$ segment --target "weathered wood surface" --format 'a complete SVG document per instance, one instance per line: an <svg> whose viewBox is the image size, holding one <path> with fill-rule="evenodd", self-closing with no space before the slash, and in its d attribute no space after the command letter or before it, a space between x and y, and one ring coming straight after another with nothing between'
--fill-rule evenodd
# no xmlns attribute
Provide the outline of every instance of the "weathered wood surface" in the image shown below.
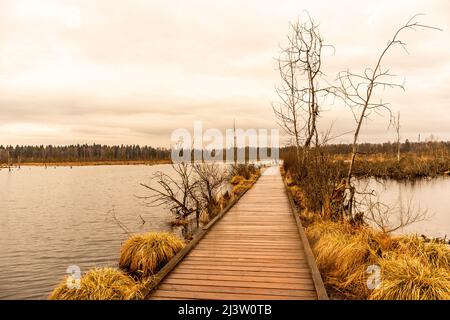
<svg viewBox="0 0 450 320"><path fill-rule="evenodd" d="M222 219L218 221L177 266L160 282L158 288L152 292L149 299L245 299L249 300L280 299L318 299L318 292L311 271L310 260L305 251L279 169L274 167L268 169L253 187L226 214Z"/></svg>

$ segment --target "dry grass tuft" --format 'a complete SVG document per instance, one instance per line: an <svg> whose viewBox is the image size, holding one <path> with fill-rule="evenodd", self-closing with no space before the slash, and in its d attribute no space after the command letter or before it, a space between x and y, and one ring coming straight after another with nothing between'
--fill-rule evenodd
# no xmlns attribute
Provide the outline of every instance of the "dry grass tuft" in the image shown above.
<svg viewBox="0 0 450 320"><path fill-rule="evenodd" d="M382 270L382 280L380 288L374 290L369 297L369 299L396 300L450 300L450 269L437 268L432 265L424 264L422 259L408 255L398 255L392 254L385 258L377 260Z"/></svg>
<svg viewBox="0 0 450 320"><path fill-rule="evenodd" d="M152 233L154 232L140 235L135 235L130 238L122 245L119 263L119 267L125 271L140 279L151 276L158 272L161 268L181 250L185 245L183 241L174 235L169 233Z"/></svg>
<svg viewBox="0 0 450 320"><path fill-rule="evenodd" d="M450 271L449 264L450 250L446 244L431 242L427 242L416 236L402 236L394 237L367 227L356 228L344 223L323 220L314 222L307 228L307 234L312 244L312 248L315 255L317 264L327 285L348 298L365 299L405 299L409 300L420 299L450 299ZM378 265L382 271L382 287L371 292L367 286L368 273L366 268L370 265Z"/></svg>
<svg viewBox="0 0 450 320"><path fill-rule="evenodd" d="M419 237L414 235L415 236L409 236L403 237L398 241L399 251L405 254L419 258L424 262L422 263L428 263L436 267L441 268L446 268L450 271L450 250L448 244L441 243L434 241L427 242L423 239Z"/></svg>
<svg viewBox="0 0 450 320"><path fill-rule="evenodd" d="M103 268L99 269L93 269L89 271L81 278L80 287L79 289L69 289L67 285L66 279L59 284L52 292L49 297L50 300L116 300L139 299L143 298L140 294L140 284L136 283L131 277L116 269L112 268Z"/></svg>
<svg viewBox="0 0 450 320"><path fill-rule="evenodd" d="M368 294L366 286L366 267L368 262L376 259L376 252L368 241L366 233L355 234L349 231L349 227L335 222L321 223L321 226L325 228L320 236L320 229L313 224L307 235L314 237L316 241L313 246L313 250L316 256L316 260L319 268L324 276L325 283L331 286L348 297L367 296Z"/></svg>
<svg viewBox="0 0 450 320"><path fill-rule="evenodd" d="M308 227L306 231L308 237L314 244L318 240L324 235L341 235L348 234L353 232L351 226L348 224L340 223L328 220L320 220Z"/></svg>
<svg viewBox="0 0 450 320"><path fill-rule="evenodd" d="M235 185L234 186L232 190L232 194L237 195L237 196L243 193L247 190L251 188L255 182L256 182L260 175L259 170L254 173L255 174L250 174L248 179L246 179L241 176L234 176L230 183Z"/></svg>
<svg viewBox="0 0 450 320"><path fill-rule="evenodd" d="M235 185L239 184L244 178L242 176L238 175L234 176L233 176L230 181L230 184Z"/></svg>

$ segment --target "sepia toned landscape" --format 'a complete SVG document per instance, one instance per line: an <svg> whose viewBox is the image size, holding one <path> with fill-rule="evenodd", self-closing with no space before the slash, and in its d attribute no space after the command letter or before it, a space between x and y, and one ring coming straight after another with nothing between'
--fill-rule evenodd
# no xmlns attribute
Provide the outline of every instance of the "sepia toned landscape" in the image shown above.
<svg viewBox="0 0 450 320"><path fill-rule="evenodd" d="M450 4L446 1L315 1L168 1L0 0L0 300L142 300L157 305L159 300L243 301L302 300L450 300L450 97L448 89L450 78ZM271 315L270 303L257 309L255 304L246 309L224 310L224 314ZM211 316L214 309L191 309L188 303L177 314Z"/></svg>

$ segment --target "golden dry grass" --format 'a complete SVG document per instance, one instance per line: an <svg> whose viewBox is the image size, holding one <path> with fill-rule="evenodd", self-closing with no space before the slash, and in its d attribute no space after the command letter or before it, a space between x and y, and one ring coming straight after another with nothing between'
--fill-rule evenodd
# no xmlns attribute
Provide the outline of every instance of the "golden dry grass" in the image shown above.
<svg viewBox="0 0 450 320"><path fill-rule="evenodd" d="M87 272L81 279L79 289L69 289L66 279L59 284L52 292L49 297L50 300L117 300L138 299L143 298L140 294L140 284L135 282L131 277L116 269L112 268L103 268L99 269L93 269Z"/></svg>
<svg viewBox="0 0 450 320"><path fill-rule="evenodd" d="M240 184L233 186L232 193L235 195L240 195L245 192L245 191L249 189L249 187L241 184Z"/></svg>
<svg viewBox="0 0 450 320"><path fill-rule="evenodd" d="M157 233L151 232L151 233L135 235L131 237L122 245L119 262L119 267L123 270L138 278L145 278L155 274L184 247L185 243L175 235L170 233Z"/></svg>
<svg viewBox="0 0 450 320"><path fill-rule="evenodd" d="M249 179L246 179L241 176L235 176L231 179L230 183L234 186L232 190L233 195L239 195L243 193L247 190L250 189L257 180L259 178L260 174L259 170L255 173L250 175Z"/></svg>
<svg viewBox="0 0 450 320"><path fill-rule="evenodd" d="M382 271L382 280L380 288L376 289L370 294L369 299L398 300L450 300L450 269L437 267L424 263L422 259L409 255L399 254L401 255L392 254L377 261Z"/></svg>
<svg viewBox="0 0 450 320"><path fill-rule="evenodd" d="M316 257L316 261L326 284L347 298L362 299L449 299L450 282L450 269L449 264L450 250L447 245L433 242L426 242L415 236L402 236L394 237L374 230L368 227L355 228L345 223L322 220L317 220L307 227L306 231ZM378 265L382 271L382 287L373 291L368 289L367 282L368 276L367 269L368 265Z"/></svg>
<svg viewBox="0 0 450 320"><path fill-rule="evenodd" d="M236 175L232 177L230 181L230 184L235 185L239 184L244 178L243 177L239 175Z"/></svg>
<svg viewBox="0 0 450 320"><path fill-rule="evenodd" d="M421 238L414 235L410 236L402 237L398 242L399 251L411 256L417 257L423 261L423 263L428 263L432 265L437 267L446 268L450 271L450 250L448 245L434 241L426 242Z"/></svg>

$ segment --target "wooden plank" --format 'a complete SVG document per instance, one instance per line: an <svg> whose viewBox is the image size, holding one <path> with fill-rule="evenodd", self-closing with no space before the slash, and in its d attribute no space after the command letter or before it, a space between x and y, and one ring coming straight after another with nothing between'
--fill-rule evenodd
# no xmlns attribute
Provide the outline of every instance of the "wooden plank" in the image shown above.
<svg viewBox="0 0 450 320"><path fill-rule="evenodd" d="M294 296L300 298L315 298L315 292L308 290L300 290L278 289L273 289L269 291L265 289L258 288L224 287L206 286L198 285L184 285L176 284L178 285L165 284L163 290L171 291L192 292L200 292L223 293L246 294L252 294L282 296Z"/></svg>
<svg viewBox="0 0 450 320"><path fill-rule="evenodd" d="M312 282L310 283L267 283L244 281L222 280L200 280L186 279L175 279L170 277L165 278L163 283L161 285L162 290L165 283L166 284L174 284L197 285L201 284L209 286L232 287L260 288L263 288L268 290L273 289L284 289L307 290L314 290L314 286Z"/></svg>
<svg viewBox="0 0 450 320"><path fill-rule="evenodd" d="M224 251L234 251L238 250L242 251L253 250L253 252L263 251L268 252L266 251L281 252L301 252L305 250L302 247L298 246L291 246L289 245L281 246L266 244L265 245L261 244L246 243L240 244L234 244L234 245L223 243L213 243L203 243L198 245L199 249L207 250Z"/></svg>
<svg viewBox="0 0 450 320"><path fill-rule="evenodd" d="M268 265L260 266L254 266L246 264L244 265L225 265L221 263L216 265L211 264L207 265L185 262L183 264L183 268L176 269L172 272L178 272L182 269L185 270L205 270L201 272L208 273L215 270L219 272L222 270L229 270L243 272L247 271L262 272L269 272L282 273L291 275L296 274L302 274L305 272L310 273L307 262L301 263L294 266L287 266L283 265L279 266L272 266Z"/></svg>
<svg viewBox="0 0 450 320"><path fill-rule="evenodd" d="M152 293L151 299L157 299L159 298L164 299L168 297L171 298L177 298L184 299L186 298L204 300L278 300L296 300L300 299L296 296L282 296L266 294L267 295L247 294L221 293L201 292L181 291L177 291L157 290L153 295Z"/></svg>
<svg viewBox="0 0 450 320"><path fill-rule="evenodd" d="M259 267L289 268L302 267L309 270L307 259L291 262L267 261L256 260L230 259L218 259L220 258L212 259L208 259L192 257L193 258L185 258L184 264L196 265L215 266L219 266L224 265L238 267L248 266Z"/></svg>
<svg viewBox="0 0 450 320"><path fill-rule="evenodd" d="M301 278L302 277L292 278L288 278L281 275L268 277L264 277L261 275L252 275L254 276L246 275L244 276L235 274L231 275L217 274L208 274L186 273L179 273L173 272L165 279L183 279L198 280L197 284L201 284L205 281L229 281L252 282L269 283L274 283L281 284L283 283L294 284L292 283L313 285L311 277Z"/></svg>
<svg viewBox="0 0 450 320"><path fill-rule="evenodd" d="M230 270L212 269L214 268L208 269L190 268L182 267L184 268L179 268L172 271L170 275L177 274L191 274L212 275L210 274L219 275L236 275L235 271L239 271L239 275L244 276L248 276L250 277L255 276L267 278L272 277L280 277L280 272L289 271L285 269L279 269L276 271L265 271L257 270L259 271L251 270L244 270L234 269ZM282 277L289 278L306 278L311 279L311 274L309 270L297 270L297 272L284 272Z"/></svg>
<svg viewBox="0 0 450 320"><path fill-rule="evenodd" d="M279 237L271 237L259 239L257 238L252 241L250 237L244 238L239 238L233 239L214 236L207 236L201 243L215 243L220 244L218 243L235 244L243 244L247 243L264 245L265 244L276 244L281 246L284 245L295 247L293 246L301 246L301 243L291 242L289 238L281 240ZM295 238L292 239L295 240Z"/></svg>
<svg viewBox="0 0 450 320"><path fill-rule="evenodd" d="M302 256L299 256L295 259L280 259L277 257L269 257L265 258L259 257L248 257L244 256L236 257L227 257L213 256L215 257L207 256L189 256L184 259L191 261L201 261L205 263L209 261L209 262L218 261L233 264L237 263L241 265L243 261L250 264L257 264L259 265L268 263L274 265L272 264L281 265L289 265L293 264L294 265L298 264L298 262L307 261L306 257Z"/></svg>
<svg viewBox="0 0 450 320"><path fill-rule="evenodd" d="M217 251L207 250L209 251L201 250L195 250L194 252L190 253L190 257L226 258L239 258L260 259L287 260L305 260L300 257L298 253L282 253L274 251L265 253L266 252L246 252L236 251L238 252Z"/></svg>

